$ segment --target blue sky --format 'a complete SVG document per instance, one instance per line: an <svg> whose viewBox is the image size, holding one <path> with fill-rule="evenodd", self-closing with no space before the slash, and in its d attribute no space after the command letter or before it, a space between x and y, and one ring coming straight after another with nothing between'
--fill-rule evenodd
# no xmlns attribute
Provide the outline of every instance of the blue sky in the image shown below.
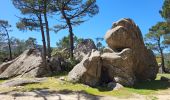
<svg viewBox="0 0 170 100"><path fill-rule="evenodd" d="M162 6L164 0L97 0L97 3L100 9L100 13L79 26L74 27L74 34L79 37L82 38L90 38L94 39L97 37L103 37L108 29L112 26L112 23L122 18L132 18L135 22L140 28L142 32L143 36L147 33L149 28L154 25L158 22L163 20L160 15L159 12ZM28 37L32 37L36 38L39 44L42 44L41 40L41 36L40 32L29 31L25 32L19 31L15 26L18 19L16 16L21 16L19 11L13 6L11 0L0 0L0 19L8 20L11 25L13 26L12 28L13 32L10 32L10 36L13 36L20 39L27 39ZM68 30L64 30L58 33L51 32L51 44L52 46L56 46L56 42L64 36L68 35ZM57 20L51 20L52 22L57 24Z"/></svg>

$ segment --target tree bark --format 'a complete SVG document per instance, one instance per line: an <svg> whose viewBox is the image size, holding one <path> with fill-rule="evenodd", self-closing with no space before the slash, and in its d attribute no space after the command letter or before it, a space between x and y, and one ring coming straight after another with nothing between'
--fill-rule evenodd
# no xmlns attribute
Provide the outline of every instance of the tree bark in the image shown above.
<svg viewBox="0 0 170 100"><path fill-rule="evenodd" d="M9 50L10 60L12 60L12 56L11 43L10 39L7 29L5 29L6 31L7 36L8 40L8 44Z"/></svg>
<svg viewBox="0 0 170 100"><path fill-rule="evenodd" d="M160 49L161 59L161 64L163 73L164 72L166 72L164 61L164 56L163 51L164 50Z"/></svg>
<svg viewBox="0 0 170 100"><path fill-rule="evenodd" d="M74 54L73 56L74 44L74 38L73 40L74 35L72 30L72 26L71 25L70 20L68 20L68 24L70 36L70 52L71 50L70 55L71 59L73 59L73 58Z"/></svg>
<svg viewBox="0 0 170 100"><path fill-rule="evenodd" d="M44 17L46 29L47 43L47 54L48 58L51 58L51 52L50 39L49 26L48 22L47 13L46 14L47 10L47 0L44 0Z"/></svg>
<svg viewBox="0 0 170 100"><path fill-rule="evenodd" d="M47 65L46 60L47 62L46 57L46 43L44 31L42 20L42 15L40 13L39 18L40 27L42 38L43 46L43 50L42 55L43 53L42 58L43 62L45 67L47 67Z"/></svg>
<svg viewBox="0 0 170 100"><path fill-rule="evenodd" d="M61 12L64 18L65 19L69 29L70 39L70 56L72 61L74 56L73 54L74 46L74 41L73 37L74 37L73 31L70 19L66 17L64 10L65 9L61 9Z"/></svg>
<svg viewBox="0 0 170 100"><path fill-rule="evenodd" d="M161 56L161 63L162 71L166 73L168 73L168 72L165 67L164 56L163 51L160 44L160 39L158 39L158 46Z"/></svg>

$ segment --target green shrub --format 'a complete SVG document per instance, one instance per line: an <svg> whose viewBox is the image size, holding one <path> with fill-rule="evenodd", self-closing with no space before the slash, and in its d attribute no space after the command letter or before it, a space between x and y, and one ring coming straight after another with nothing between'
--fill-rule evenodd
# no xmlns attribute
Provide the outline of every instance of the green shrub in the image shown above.
<svg viewBox="0 0 170 100"><path fill-rule="evenodd" d="M70 59L69 50L67 49L62 49L64 50L59 49L55 48L57 49L53 49L52 53L52 57L56 57L60 59L62 63L61 66L62 71L67 71L67 72L71 70L75 65L79 63L78 61L73 58L74 59Z"/></svg>

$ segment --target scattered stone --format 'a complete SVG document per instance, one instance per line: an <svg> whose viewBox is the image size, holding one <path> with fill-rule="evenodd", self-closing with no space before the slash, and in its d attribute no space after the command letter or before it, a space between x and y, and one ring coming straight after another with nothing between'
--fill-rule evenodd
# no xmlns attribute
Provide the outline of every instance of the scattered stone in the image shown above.
<svg viewBox="0 0 170 100"><path fill-rule="evenodd" d="M113 90L118 90L124 87L122 86L124 85L118 84L120 83L116 83L116 85Z"/></svg>
<svg viewBox="0 0 170 100"><path fill-rule="evenodd" d="M58 78L57 77L57 81L58 81L62 84L63 84L67 81L66 80L65 76L63 76Z"/></svg>
<svg viewBox="0 0 170 100"><path fill-rule="evenodd" d="M65 81L65 77L63 76L64 77L60 77L59 80Z"/></svg>
<svg viewBox="0 0 170 100"><path fill-rule="evenodd" d="M109 82L111 83L108 83L107 87L111 90L118 90L124 87L121 85L121 84L113 82Z"/></svg>

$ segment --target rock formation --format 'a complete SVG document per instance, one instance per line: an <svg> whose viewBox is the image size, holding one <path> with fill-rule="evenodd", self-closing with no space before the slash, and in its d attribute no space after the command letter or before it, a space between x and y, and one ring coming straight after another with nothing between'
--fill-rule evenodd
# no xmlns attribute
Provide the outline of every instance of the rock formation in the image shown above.
<svg viewBox="0 0 170 100"><path fill-rule="evenodd" d="M93 86L98 84L100 80L101 70L102 64L100 58L101 60L100 53L100 52L95 50L91 50L93 51L91 52L84 57L82 61L73 68L73 70L69 73L69 77L67 77L73 81L71 82L78 82L80 81L86 84Z"/></svg>
<svg viewBox="0 0 170 100"><path fill-rule="evenodd" d="M41 53L37 50L33 49L29 49L29 50L24 51L20 56L13 60L8 62L6 62L1 65L0 66L0 78L9 78L18 76L23 77L41 77L47 75L49 75L51 73L50 68L44 67L43 65L42 56L41 58ZM61 69L59 68L54 68L56 67L55 64L51 64L50 62L51 68L52 68L59 71ZM52 59L52 62L56 61L54 60L56 59Z"/></svg>
<svg viewBox="0 0 170 100"><path fill-rule="evenodd" d="M79 43L77 44L74 50L74 56L76 60L81 61L85 55L87 55L90 51L91 53L92 49L97 49L93 41L94 40L88 39L84 39Z"/></svg>
<svg viewBox="0 0 170 100"><path fill-rule="evenodd" d="M95 86L101 84L107 84L111 82L118 83L125 86L132 86L138 81L154 80L158 71L158 66L154 55L152 51L146 48L144 44L142 35L140 30L138 26L130 19L123 19L119 21L114 23L113 24L112 28L106 33L105 38L106 41L109 47L110 48L105 48L103 53L99 52L100 51L93 50L85 56L81 62L77 65L69 72L68 79L69 80L73 82L81 82L91 86Z"/></svg>

